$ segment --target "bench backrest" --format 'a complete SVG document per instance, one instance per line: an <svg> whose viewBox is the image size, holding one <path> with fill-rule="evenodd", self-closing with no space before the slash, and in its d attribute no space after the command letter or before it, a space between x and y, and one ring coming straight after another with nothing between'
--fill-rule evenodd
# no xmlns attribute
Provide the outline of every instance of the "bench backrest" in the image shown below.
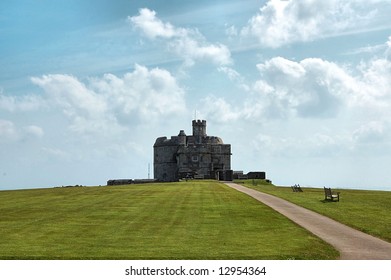
<svg viewBox="0 0 391 280"><path fill-rule="evenodd" d="M325 194L328 195L332 195L332 193L331 188L328 188L324 187Z"/></svg>

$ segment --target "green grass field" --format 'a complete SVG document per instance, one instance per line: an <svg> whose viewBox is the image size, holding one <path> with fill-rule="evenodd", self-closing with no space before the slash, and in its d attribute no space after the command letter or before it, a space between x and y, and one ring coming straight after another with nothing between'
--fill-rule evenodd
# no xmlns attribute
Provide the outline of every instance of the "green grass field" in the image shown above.
<svg viewBox="0 0 391 280"><path fill-rule="evenodd" d="M334 219L359 230L380 238L385 240L391 243L391 192L387 191L377 191L355 190L344 189L336 190L340 192L340 202L324 202L324 190L317 188L302 188L304 192L293 192L290 187L278 187L268 184L261 180L236 181L245 186L259 190L280 197L314 211Z"/></svg>
<svg viewBox="0 0 391 280"><path fill-rule="evenodd" d="M0 191L0 259L333 259L338 258L338 252L325 243L279 214L251 198L220 183L212 181L195 181L160 184L153 184L107 187L83 187L4 191Z"/></svg>

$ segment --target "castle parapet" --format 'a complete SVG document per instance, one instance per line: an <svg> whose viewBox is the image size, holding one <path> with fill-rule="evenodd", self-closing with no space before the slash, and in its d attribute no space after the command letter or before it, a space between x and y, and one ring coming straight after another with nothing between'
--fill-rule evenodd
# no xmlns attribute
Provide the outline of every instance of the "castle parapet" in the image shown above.
<svg viewBox="0 0 391 280"><path fill-rule="evenodd" d="M167 146L174 145L178 145L178 137L176 136L172 136L171 139L167 139L167 137L161 137L157 138L155 142L154 147L161 146Z"/></svg>
<svg viewBox="0 0 391 280"><path fill-rule="evenodd" d="M206 131L206 120L193 120L192 122L193 132L193 136L196 136L203 137L207 136Z"/></svg>

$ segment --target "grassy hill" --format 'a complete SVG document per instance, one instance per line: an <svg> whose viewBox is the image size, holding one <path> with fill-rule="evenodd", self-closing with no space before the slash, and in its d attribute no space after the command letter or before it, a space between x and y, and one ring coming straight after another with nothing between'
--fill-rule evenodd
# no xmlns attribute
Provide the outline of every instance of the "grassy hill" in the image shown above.
<svg viewBox="0 0 391 280"><path fill-rule="evenodd" d="M391 242L391 191L378 191L356 190L347 189L335 190L340 192L340 202L324 202L324 190L317 188L302 188L304 192L298 192L294 193L290 187L278 187L267 183L262 180L248 180L238 182L245 186L271 194L282 198L329 217L340 222L367 233L385 240Z"/></svg>
<svg viewBox="0 0 391 280"><path fill-rule="evenodd" d="M0 259L333 259L338 258L338 252L325 243L279 214L251 198L220 183L212 181L195 181L160 184L149 184L108 187L83 187L4 191L0 192Z"/></svg>

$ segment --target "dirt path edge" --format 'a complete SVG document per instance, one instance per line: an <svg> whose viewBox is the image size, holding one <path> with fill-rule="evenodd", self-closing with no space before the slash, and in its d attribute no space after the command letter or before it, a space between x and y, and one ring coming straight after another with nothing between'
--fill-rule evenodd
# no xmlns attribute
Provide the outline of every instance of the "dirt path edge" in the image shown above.
<svg viewBox="0 0 391 280"><path fill-rule="evenodd" d="M346 260L391 260L391 244L385 241L362 232L347 226L334 220L277 197L230 182L224 183L230 187L246 194L252 197L266 205L285 216L297 224L311 232L337 249L340 253L340 258Z"/></svg>

